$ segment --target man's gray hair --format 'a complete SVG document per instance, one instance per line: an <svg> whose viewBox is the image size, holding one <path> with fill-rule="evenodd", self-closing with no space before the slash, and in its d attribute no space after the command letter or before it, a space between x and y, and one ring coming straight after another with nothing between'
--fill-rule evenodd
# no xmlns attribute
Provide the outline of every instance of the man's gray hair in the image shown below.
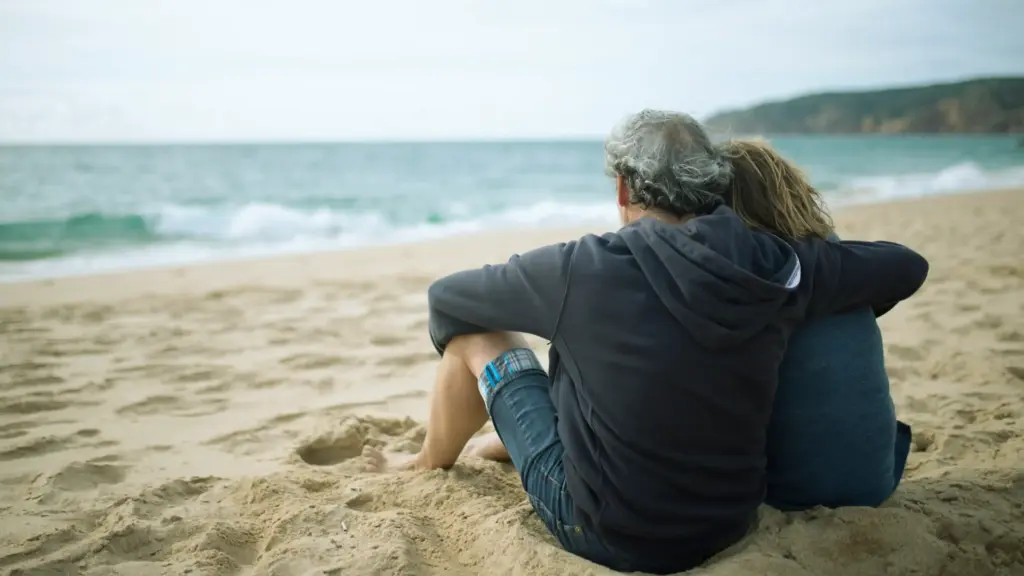
<svg viewBox="0 0 1024 576"><path fill-rule="evenodd" d="M645 208L656 208L678 216L705 213L721 202L732 180L732 167L727 158L716 149L703 127L693 117L682 113L646 109L628 117L612 131L605 143L605 171L609 176L622 175L630 193L630 202Z"/></svg>

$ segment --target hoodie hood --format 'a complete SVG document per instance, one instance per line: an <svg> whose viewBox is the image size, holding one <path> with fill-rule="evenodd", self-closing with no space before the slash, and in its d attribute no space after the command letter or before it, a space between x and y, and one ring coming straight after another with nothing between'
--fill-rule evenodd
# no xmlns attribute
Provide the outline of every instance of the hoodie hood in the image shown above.
<svg viewBox="0 0 1024 576"><path fill-rule="evenodd" d="M800 261L790 245L774 235L752 230L728 207L720 206L709 214L692 219L681 225L673 225L646 218L624 227L619 233L655 292L669 311L691 334L697 341L710 348L722 348L740 343L758 332L779 315L779 311L800 284Z"/></svg>

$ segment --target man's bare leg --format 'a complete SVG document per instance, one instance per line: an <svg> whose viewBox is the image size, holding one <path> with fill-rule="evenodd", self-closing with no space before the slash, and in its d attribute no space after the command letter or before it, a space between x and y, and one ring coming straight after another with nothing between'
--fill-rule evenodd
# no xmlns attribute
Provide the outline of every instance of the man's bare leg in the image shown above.
<svg viewBox="0 0 1024 576"><path fill-rule="evenodd" d="M486 333L456 337L448 344L439 366L424 443L419 454L409 458L388 457L372 447L365 447L363 453L377 470L392 469L447 469L453 465L470 439L487 421L488 415L477 385L478 377L488 363L509 350L528 347L524 338L520 334L506 333Z"/></svg>

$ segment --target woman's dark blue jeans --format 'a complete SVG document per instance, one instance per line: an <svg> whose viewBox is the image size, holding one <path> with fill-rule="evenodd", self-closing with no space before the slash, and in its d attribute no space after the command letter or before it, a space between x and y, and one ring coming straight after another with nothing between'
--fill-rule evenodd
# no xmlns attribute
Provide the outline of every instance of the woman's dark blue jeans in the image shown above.
<svg viewBox="0 0 1024 576"><path fill-rule="evenodd" d="M896 419L884 362L882 338L873 311L865 309L809 321L792 336L781 371L767 443L767 503L784 511L816 507L877 506L888 498L900 482L911 445L911 429Z"/></svg>

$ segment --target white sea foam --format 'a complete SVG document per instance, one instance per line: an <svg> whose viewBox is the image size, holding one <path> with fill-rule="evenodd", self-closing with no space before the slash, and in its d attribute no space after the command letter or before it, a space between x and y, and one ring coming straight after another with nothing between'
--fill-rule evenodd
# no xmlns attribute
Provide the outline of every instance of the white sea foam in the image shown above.
<svg viewBox="0 0 1024 576"><path fill-rule="evenodd" d="M837 190L825 190L829 203L836 206L854 203L870 203L903 198L910 198L970 191L1002 189L1024 185L1024 167L1019 166L997 171L986 171L974 162L965 162L950 166L937 172L863 177L852 178Z"/></svg>

